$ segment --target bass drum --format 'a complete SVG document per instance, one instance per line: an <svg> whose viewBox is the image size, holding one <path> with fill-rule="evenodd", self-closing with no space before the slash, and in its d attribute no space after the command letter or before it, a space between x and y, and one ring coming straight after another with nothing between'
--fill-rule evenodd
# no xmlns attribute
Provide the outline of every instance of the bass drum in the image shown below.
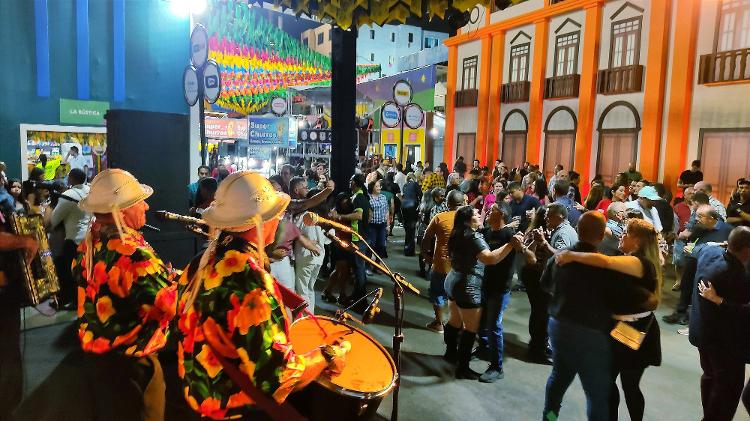
<svg viewBox="0 0 750 421"><path fill-rule="evenodd" d="M312 420L336 421L341 420L368 420L373 418L383 398L390 394L394 389L398 375L394 361L384 347L362 330L328 317L318 316L316 321L309 317L298 319L290 326L290 337L294 350L299 353L306 353L325 343L331 343L333 339L340 338L351 343L351 350L346 354L344 370L338 375L333 377L323 374L303 390L292 394L288 401L303 415Z"/></svg>

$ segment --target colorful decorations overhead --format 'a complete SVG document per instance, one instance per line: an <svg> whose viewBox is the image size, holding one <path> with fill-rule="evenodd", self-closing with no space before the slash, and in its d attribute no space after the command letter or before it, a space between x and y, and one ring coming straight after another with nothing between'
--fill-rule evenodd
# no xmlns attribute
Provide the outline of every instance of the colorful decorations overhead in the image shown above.
<svg viewBox="0 0 750 421"><path fill-rule="evenodd" d="M260 111L276 96L286 97L286 88L298 86L330 86L331 68L331 59L306 47L299 41L268 21L253 8L249 7L245 1L237 0L222 1L216 0L212 4L207 26L210 35L209 44L210 57L220 65L223 85L221 95L216 104L220 108L242 114L248 114ZM365 64L357 67L357 76L361 81L371 74L380 73L380 65Z"/></svg>

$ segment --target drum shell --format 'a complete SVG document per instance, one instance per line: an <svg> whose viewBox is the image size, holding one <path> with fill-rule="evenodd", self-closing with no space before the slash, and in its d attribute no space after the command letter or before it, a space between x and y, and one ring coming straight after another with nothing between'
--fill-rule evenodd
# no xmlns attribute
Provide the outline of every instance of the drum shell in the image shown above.
<svg viewBox="0 0 750 421"><path fill-rule="evenodd" d="M373 419L382 400L383 396L368 399L359 397L347 396L334 392L314 382L306 388L291 395L288 400L299 412L311 421L345 421L354 420L361 421Z"/></svg>

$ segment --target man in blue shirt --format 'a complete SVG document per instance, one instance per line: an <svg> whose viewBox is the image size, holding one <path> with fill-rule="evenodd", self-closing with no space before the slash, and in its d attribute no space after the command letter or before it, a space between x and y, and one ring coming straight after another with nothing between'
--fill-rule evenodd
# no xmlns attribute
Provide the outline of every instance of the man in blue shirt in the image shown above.
<svg viewBox="0 0 750 421"><path fill-rule="evenodd" d="M210 168L207 166L201 165L203 166L198 167L198 180L188 185L188 192L189 206L193 208L196 204L195 203L200 181L210 176Z"/></svg>
<svg viewBox="0 0 750 421"><path fill-rule="evenodd" d="M576 226L581 215L581 211L576 207L576 202L569 197L568 194L570 187L569 181L565 180L559 180L555 182L553 194L554 199L554 203L558 203L565 207L567 211L567 218L573 228Z"/></svg>
<svg viewBox="0 0 750 421"><path fill-rule="evenodd" d="M530 210L534 211L541 206L540 202L532 196L524 194L519 182L513 182L508 185L508 191L512 198L510 203L511 211L511 218L520 218L519 232L525 232L529 224L529 219L526 213Z"/></svg>
<svg viewBox="0 0 750 421"><path fill-rule="evenodd" d="M688 309L695 287L694 280L697 272L698 264L696 260L698 249L707 243L719 243L727 241L732 230L733 226L723 221L717 211L710 205L700 205L696 210L696 224L685 248L684 266L680 289L680 298L674 313L663 317L664 321L671 324L688 325Z"/></svg>
<svg viewBox="0 0 750 421"><path fill-rule="evenodd" d="M703 374L701 378L701 395L705 420L733 420L743 390L745 367L750 355L750 330L747 323L750 309L750 281L745 267L750 261L750 227L736 227L729 236L727 250L717 246L704 246L697 257L698 267L695 278L696 290L693 294L690 318L689 340L699 351Z"/></svg>

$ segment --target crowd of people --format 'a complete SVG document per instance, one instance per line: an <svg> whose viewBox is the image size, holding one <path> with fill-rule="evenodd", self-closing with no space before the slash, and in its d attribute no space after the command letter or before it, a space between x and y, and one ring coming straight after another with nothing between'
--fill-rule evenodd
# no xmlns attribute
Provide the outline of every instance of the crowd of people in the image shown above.
<svg viewBox="0 0 750 421"><path fill-rule="evenodd" d="M331 244L331 234L367 255L388 256L388 239L396 225L404 227L403 255L413 257L427 283L434 316L426 328L443 336L445 360L455 365L455 378L492 383L504 378L503 316L514 291L525 291L530 306L528 360L551 365L543 409L545 420L558 417L566 389L578 374L586 395L589 420L617 419L619 402L618 377L631 420L642 420L646 403L639 386L646 368L662 364L659 324L654 313L661 302L664 273L676 270L680 302L662 322L687 326L680 329L700 351L702 402L706 419L731 420L740 399L750 409L750 391L743 394L744 368L750 346L747 320L750 296L747 268L750 256L750 180L739 179L726 207L712 193L712 186L703 180L698 160L679 177L677 198L662 184L645 180L632 164L610 182L600 175L582 189L580 174L557 165L551 172L530 163L511 169L498 159L491 169L474 159L469 167L461 156L453 165L403 164L375 157L362 163L346 186L336 186L325 164L314 162L307 169L284 164L278 174L265 178L256 173L200 166L197 181L187 186L190 215L203 219L209 228L204 251L180 274L164 264L140 233L152 191L123 170L106 170L88 184L85 172L75 167L57 181L46 179L44 167L32 169L28 180L7 179L1 170L0 215L41 214L50 232L50 242L62 287L58 307L78 311L81 348L94 355L94 377L110 371L138 379L138 393L130 392L130 411L163 411L163 406L143 407L155 392L150 387L161 375L155 354L164 348L170 329L179 336L178 357L188 405L203 415L218 419L243 413L263 400L222 369L221 358L240 361L238 370L256 369L261 391L280 402L325 369L338 370L348 345L340 342L309 355L295 356L283 335L287 307L294 316L316 307L316 298L361 314L367 306L367 284L373 270L364 259ZM2 282L3 327L18 332L18 296L18 287ZM0 237L0 248L36 251L35 241L10 234L6 228ZM347 229L327 230L310 222L317 215L345 225ZM483 373L474 372L468 363L478 355L490 362ZM3 359L19 359L17 344L4 343ZM0 404L14 407L21 395L8 392ZM4 372L2 382L18 381L20 374ZM260 331L266 335L261 346L253 337ZM267 283L266 269L279 283ZM314 286L319 279L325 283L320 294ZM225 375L220 382L205 380Z"/></svg>

